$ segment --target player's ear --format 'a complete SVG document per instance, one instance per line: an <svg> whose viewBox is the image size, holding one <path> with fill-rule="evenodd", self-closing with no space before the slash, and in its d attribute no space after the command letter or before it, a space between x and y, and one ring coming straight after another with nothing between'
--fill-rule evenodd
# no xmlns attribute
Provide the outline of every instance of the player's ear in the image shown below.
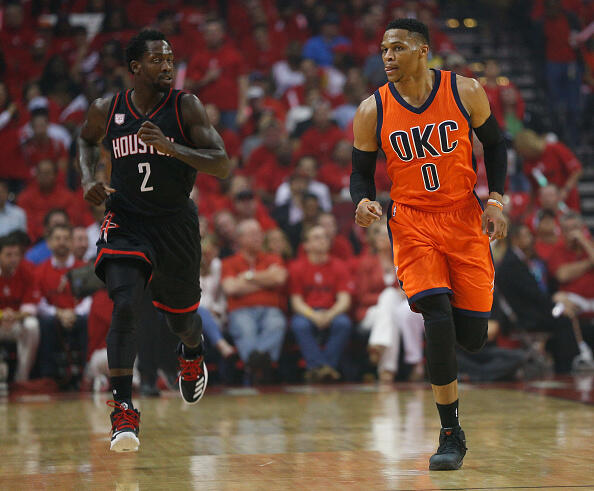
<svg viewBox="0 0 594 491"><path fill-rule="evenodd" d="M428 56L429 46L426 44L421 44L419 47L419 54L423 56Z"/></svg>
<svg viewBox="0 0 594 491"><path fill-rule="evenodd" d="M132 73L136 75L140 70L140 64L138 61L134 60L133 59L130 63L130 67L132 71Z"/></svg>

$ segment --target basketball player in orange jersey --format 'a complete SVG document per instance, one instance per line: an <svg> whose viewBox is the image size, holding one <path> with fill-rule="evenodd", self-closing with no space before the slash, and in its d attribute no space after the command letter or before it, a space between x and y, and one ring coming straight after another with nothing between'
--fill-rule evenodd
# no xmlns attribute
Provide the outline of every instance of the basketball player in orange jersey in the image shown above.
<svg viewBox="0 0 594 491"><path fill-rule="evenodd" d="M466 451L466 441L458 419L457 365L455 343L472 352L480 350L487 339L487 324L492 305L494 270L489 244L490 239L504 238L507 232L507 224L502 212L502 197L506 172L506 151L503 136L491 112L485 92L476 80L459 76L451 72L428 69L429 35L426 25L412 19L399 19L389 24L382 40L381 51L388 82L360 104L354 119L354 139L351 196L357 206L355 222L365 228L381 217L381 205L375 201L374 173L378 148L383 150L387 158L387 170L392 182L387 231L392 239L395 265L398 278L413 310L419 311L424 316L428 371L442 426L438 450L429 460L430 470L452 470L460 468ZM485 211L474 191L476 180L475 163L472 153L472 133L473 129L483 145L490 195Z"/></svg>

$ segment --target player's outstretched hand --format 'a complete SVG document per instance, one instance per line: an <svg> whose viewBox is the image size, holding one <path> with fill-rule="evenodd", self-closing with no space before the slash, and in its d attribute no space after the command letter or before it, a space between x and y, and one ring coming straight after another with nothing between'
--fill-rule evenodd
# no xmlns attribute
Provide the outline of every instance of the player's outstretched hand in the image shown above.
<svg viewBox="0 0 594 491"><path fill-rule="evenodd" d="M501 239L505 238L507 235L507 228L508 226L507 221L501 209L496 206L487 205L482 216L482 229L483 233L488 235L490 240Z"/></svg>
<svg viewBox="0 0 594 491"><path fill-rule="evenodd" d="M376 201L361 201L358 205L356 210L355 219L355 223L363 227L367 227L377 220L380 220L382 213L382 209L380 204Z"/></svg>
<svg viewBox="0 0 594 491"><path fill-rule="evenodd" d="M138 138L148 145L152 145L156 149L162 153L170 155L173 151L172 142L166 137L158 126L147 120L141 126L137 134Z"/></svg>
<svg viewBox="0 0 594 491"><path fill-rule="evenodd" d="M101 182L96 182L94 181L83 185L84 199L94 205L100 205L108 196L117 191L112 188Z"/></svg>

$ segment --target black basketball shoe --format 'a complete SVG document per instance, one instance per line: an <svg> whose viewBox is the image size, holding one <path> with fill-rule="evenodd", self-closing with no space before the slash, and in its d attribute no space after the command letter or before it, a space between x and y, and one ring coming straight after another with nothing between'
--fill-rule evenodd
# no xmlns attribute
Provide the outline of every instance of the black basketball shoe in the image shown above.
<svg viewBox="0 0 594 491"><path fill-rule="evenodd" d="M459 426L456 428L442 428L440 433L439 442L439 446L435 454L430 457L429 470L458 470L461 466L467 449L464 431Z"/></svg>
<svg viewBox="0 0 594 491"><path fill-rule="evenodd" d="M204 345L202 341L202 354L192 359L187 359L184 353L183 344L180 342L177 349L180 372L178 377L179 383L179 389L184 401L189 404L194 404L198 403L204 394L207 386L208 378L208 373L204 357Z"/></svg>
<svg viewBox="0 0 594 491"><path fill-rule="evenodd" d="M135 409L129 409L127 403L110 400L106 404L114 409L110 416L112 424L112 432L110 450L118 452L137 452L140 444L138 437L140 418L140 412Z"/></svg>

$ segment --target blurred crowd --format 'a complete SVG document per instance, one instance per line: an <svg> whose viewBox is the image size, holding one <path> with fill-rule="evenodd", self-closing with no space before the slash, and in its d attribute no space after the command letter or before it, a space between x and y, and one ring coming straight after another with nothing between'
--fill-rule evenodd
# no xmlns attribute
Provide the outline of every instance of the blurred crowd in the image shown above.
<svg viewBox="0 0 594 491"><path fill-rule="evenodd" d="M479 355L461 353L460 374L478 380L518 377L539 356L558 373L591 366L592 353L588 345L594 302L594 243L582 220L577 183L584 169L572 149L590 136L594 81L593 60L594 4L584 0L534 0L530 3L530 28L544 36L544 67L555 128L536 127L511 74L502 73L497 58L468 63L458 51L441 16L439 1L365 0L317 2L313 0L230 0L224 1L132 0L123 4L102 0L5 1L0 14L0 384L3 375L2 360L9 360L10 378L24 387L32 378L55 379L61 388L107 388L105 341L112 305L104 289L93 278L94 245L103 224L104 207L92 207L83 200L75 164L75 140L91 101L133 87L124 59L125 44L140 28L151 27L166 33L176 57L176 86L197 94L224 141L234 170L225 181L200 173L191 197L198 204L203 249L201 314L211 351L211 369L224 382L261 383L280 381L394 380L423 378L423 325L421 316L411 312L395 278L390 243L384 221L366 230L355 226L349 192L353 117L359 103L386 81L378 47L389 19L415 16L430 27L431 45L430 66L479 78L509 142L506 211L512 224L509 240L492 245L498 271L488 349ZM150 393L160 363L151 344L139 339L141 377ZM388 202L390 183L380 156L375 175L379 201ZM478 164L477 194L484 199L489 193L478 139L473 147ZM109 153L103 151L97 179L109 180ZM147 325L162 326L159 314L147 303ZM534 333L543 333L542 349L535 354Z"/></svg>

